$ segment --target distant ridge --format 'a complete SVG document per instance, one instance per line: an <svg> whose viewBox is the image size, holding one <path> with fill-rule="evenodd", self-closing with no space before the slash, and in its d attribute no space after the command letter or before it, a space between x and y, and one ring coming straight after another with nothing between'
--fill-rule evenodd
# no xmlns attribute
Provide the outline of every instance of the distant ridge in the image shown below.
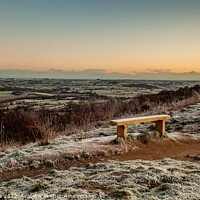
<svg viewBox="0 0 200 200"><path fill-rule="evenodd" d="M50 69L45 71L21 70L15 69L0 69L0 78L48 78L53 79L51 78L60 79L129 79L150 80L200 80L200 73L195 71L179 73L177 73L169 71L156 70L148 72L131 74L127 73L113 72L107 72L106 70L100 69L88 69L81 71L67 71L54 69Z"/></svg>

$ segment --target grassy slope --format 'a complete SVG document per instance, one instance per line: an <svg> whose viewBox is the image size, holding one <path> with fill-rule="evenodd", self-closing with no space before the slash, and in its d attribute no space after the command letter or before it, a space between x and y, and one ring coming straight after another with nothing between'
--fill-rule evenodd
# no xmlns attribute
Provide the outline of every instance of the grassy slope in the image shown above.
<svg viewBox="0 0 200 200"><path fill-rule="evenodd" d="M18 180L13 180L7 183L2 183L0 186L0 195L10 194L19 197L22 195L38 195L37 198L41 195L55 195L53 199L58 199L64 196L69 197L71 196L74 199L83 199L83 195L87 199L199 199L200 197L199 190L200 192L200 162L193 163L189 162L178 161L167 159L155 161L144 161L140 160L119 162L120 161L110 161L99 164L90 164L83 168L70 168L69 170L61 171L52 170L49 174L34 179L26 177Z"/></svg>

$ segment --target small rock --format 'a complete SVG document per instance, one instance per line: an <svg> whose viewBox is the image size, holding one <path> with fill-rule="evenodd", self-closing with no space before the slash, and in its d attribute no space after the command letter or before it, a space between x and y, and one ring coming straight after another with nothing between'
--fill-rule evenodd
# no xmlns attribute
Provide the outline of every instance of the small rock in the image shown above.
<svg viewBox="0 0 200 200"><path fill-rule="evenodd" d="M195 155L194 160L196 160L200 161L200 156L196 156Z"/></svg>
<svg viewBox="0 0 200 200"><path fill-rule="evenodd" d="M77 160L80 160L81 156L78 154L73 157Z"/></svg>
<svg viewBox="0 0 200 200"><path fill-rule="evenodd" d="M51 176L55 176L59 173L58 172L56 169L51 169L53 170L50 170L48 174L53 175Z"/></svg>
<svg viewBox="0 0 200 200"><path fill-rule="evenodd" d="M113 143L118 144L123 143L127 140L123 137L117 137L114 141L113 139Z"/></svg>
<svg viewBox="0 0 200 200"><path fill-rule="evenodd" d="M83 151L82 153L82 157L85 158L90 158L90 154L87 152Z"/></svg>
<svg viewBox="0 0 200 200"><path fill-rule="evenodd" d="M108 135L102 132L101 133L100 131L99 136L108 136Z"/></svg>
<svg viewBox="0 0 200 200"><path fill-rule="evenodd" d="M114 151L114 155L120 155L121 154L120 151L116 150Z"/></svg>
<svg viewBox="0 0 200 200"><path fill-rule="evenodd" d="M31 190L31 192L38 192L46 189L49 188L49 185L41 181L39 183L35 184Z"/></svg>
<svg viewBox="0 0 200 200"><path fill-rule="evenodd" d="M91 163L88 163L85 167L89 169L93 169L95 165Z"/></svg>
<svg viewBox="0 0 200 200"><path fill-rule="evenodd" d="M137 138L137 136L133 134L129 134L127 138L127 141L135 141Z"/></svg>
<svg viewBox="0 0 200 200"><path fill-rule="evenodd" d="M188 109L184 108L179 112L186 112L187 110Z"/></svg>
<svg viewBox="0 0 200 200"><path fill-rule="evenodd" d="M48 167L55 167L55 162L51 160L47 160L47 162L46 160L44 164Z"/></svg>
<svg viewBox="0 0 200 200"><path fill-rule="evenodd" d="M125 199L130 200L128 199L133 200L139 199L129 190L116 190L109 193L109 194L111 198L118 199Z"/></svg>
<svg viewBox="0 0 200 200"><path fill-rule="evenodd" d="M183 125L188 125L190 123L187 121L183 121L185 122L181 122L181 125L185 126Z"/></svg>
<svg viewBox="0 0 200 200"><path fill-rule="evenodd" d="M19 162L16 160L12 158L11 157L10 161L7 166L10 168L16 167L19 166Z"/></svg>
<svg viewBox="0 0 200 200"><path fill-rule="evenodd" d="M101 156L106 157L106 152L102 151L98 151L96 154L98 155L96 156Z"/></svg>
<svg viewBox="0 0 200 200"><path fill-rule="evenodd" d="M67 154L65 157L65 159L70 160L74 160L75 158L76 157L72 154Z"/></svg>
<svg viewBox="0 0 200 200"><path fill-rule="evenodd" d="M6 154L4 152L0 152L0 158L4 157Z"/></svg>
<svg viewBox="0 0 200 200"><path fill-rule="evenodd" d="M40 161L33 161L31 165L30 166L31 169L35 169L36 170L40 168Z"/></svg>
<svg viewBox="0 0 200 200"><path fill-rule="evenodd" d="M199 123L197 122L200 122L200 118L196 118L195 121L195 122Z"/></svg>
<svg viewBox="0 0 200 200"><path fill-rule="evenodd" d="M149 126L148 129L149 130L153 131L154 129L155 131L155 124L154 126L153 124Z"/></svg>
<svg viewBox="0 0 200 200"><path fill-rule="evenodd" d="M178 120L173 118L173 119L170 120L170 121L172 124L177 123L180 121Z"/></svg>
<svg viewBox="0 0 200 200"><path fill-rule="evenodd" d="M173 129L170 127L166 127L166 131L169 131Z"/></svg>

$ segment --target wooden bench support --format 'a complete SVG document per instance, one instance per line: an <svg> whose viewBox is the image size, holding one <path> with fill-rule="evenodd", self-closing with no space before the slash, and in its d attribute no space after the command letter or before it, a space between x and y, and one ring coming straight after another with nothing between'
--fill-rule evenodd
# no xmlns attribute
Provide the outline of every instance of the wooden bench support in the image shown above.
<svg viewBox="0 0 200 200"><path fill-rule="evenodd" d="M161 121L156 121L155 124L155 130L159 132L162 136L165 136L165 120L159 120Z"/></svg>
<svg viewBox="0 0 200 200"><path fill-rule="evenodd" d="M117 126L117 137L122 137L127 138L127 125L120 125L122 126Z"/></svg>
<svg viewBox="0 0 200 200"><path fill-rule="evenodd" d="M168 115L155 115L153 116L148 116L132 118L121 119L115 120L111 120L109 124L114 126L117 125L117 137L122 137L127 138L127 125L131 124L140 123L155 121L155 130L159 132L162 136L165 136L165 121L166 119L170 119L170 116Z"/></svg>

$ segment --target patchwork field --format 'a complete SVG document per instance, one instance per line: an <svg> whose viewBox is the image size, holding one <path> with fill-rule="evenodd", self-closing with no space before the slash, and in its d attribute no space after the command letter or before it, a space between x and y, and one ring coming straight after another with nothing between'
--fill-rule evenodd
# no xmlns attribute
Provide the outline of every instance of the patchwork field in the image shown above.
<svg viewBox="0 0 200 200"><path fill-rule="evenodd" d="M12 94L13 96L12 91L0 91L0 97L8 96L12 96Z"/></svg>
<svg viewBox="0 0 200 200"><path fill-rule="evenodd" d="M100 99L105 100L109 97L117 97L125 99L129 99L133 97L137 96L141 94L155 94L163 90L176 90L186 86L190 87L196 85L200 83L200 81L170 81L138 80L99 80L101 79L93 80L79 80L45 79L0 79L0 107L7 108L12 108L23 105L38 108L42 106L51 108L55 108L60 107L60 103L71 101L75 101L86 98L91 97ZM54 105L52 105L52 101L54 101Z"/></svg>

